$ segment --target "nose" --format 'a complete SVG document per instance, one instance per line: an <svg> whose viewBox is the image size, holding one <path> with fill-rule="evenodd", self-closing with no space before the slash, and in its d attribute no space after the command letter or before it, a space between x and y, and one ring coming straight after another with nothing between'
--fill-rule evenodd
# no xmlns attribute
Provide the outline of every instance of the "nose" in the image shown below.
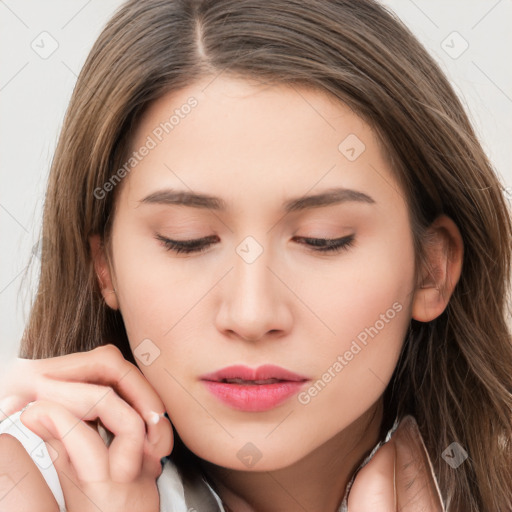
<svg viewBox="0 0 512 512"><path fill-rule="evenodd" d="M282 336L290 330L292 323L292 314L291 310L293 295L284 283L286 279L279 275L278 267L274 268L275 260L270 257L270 251L263 249L262 253L253 261L245 256L242 252L235 254L233 268L222 282L219 292L221 294L220 305L216 319L216 326L219 331L233 338L237 337L247 341L257 341L269 336L273 338Z"/></svg>

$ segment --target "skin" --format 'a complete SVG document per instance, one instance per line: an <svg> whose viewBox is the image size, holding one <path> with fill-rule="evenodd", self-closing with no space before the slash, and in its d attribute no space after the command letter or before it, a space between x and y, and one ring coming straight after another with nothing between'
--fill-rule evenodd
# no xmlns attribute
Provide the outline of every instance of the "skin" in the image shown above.
<svg viewBox="0 0 512 512"><path fill-rule="evenodd" d="M199 103L123 180L117 199L109 251L104 252L96 235L90 240L105 302L122 313L132 350L146 339L159 354L148 366L138 365L161 399L184 443L199 456L227 506L236 512L289 510L302 507L309 511L336 510L352 472L376 442L382 415L382 395L395 367L410 320L430 321L443 312L461 272L462 242L459 231L450 219L441 216L431 228L435 236L429 254L433 272L419 268L420 284L416 287L413 242L407 205L380 144L371 128L348 108L317 91L278 86L263 86L244 80L218 76L158 99L144 115L133 138L133 149L142 147L153 130L192 95ZM401 308L307 405L293 397L270 411L253 413L237 411L218 401L204 386L199 376L233 364L258 365L272 362L317 382L350 347L357 335L377 322L395 303ZM338 204L285 213L283 203L290 199L318 193L333 187L353 189L371 197L373 202L346 201ZM149 195L170 188L220 197L227 203L225 212L143 200ZM180 254L167 250L157 236L184 241L216 235L215 242L202 253ZM354 235L354 244L338 253L319 253L294 237L335 238ZM264 251L253 263L247 263L235 250L248 235L254 238ZM337 147L352 133L365 144L365 150L352 162ZM248 442L255 446L262 457L250 468L236 455ZM396 453L388 451L383 467L393 467Z"/></svg>
<svg viewBox="0 0 512 512"><path fill-rule="evenodd" d="M120 309L134 354L143 340L150 340L151 364L130 365L112 344L87 352L42 360L18 360L0 387L0 398L9 397L0 410L7 415L34 401L20 419L59 454L54 461L69 510L157 511L159 501L154 479L160 474L159 459L173 449L170 422L151 423L152 416L166 410L185 444L202 459L203 468L215 484L228 512L273 512L304 509L310 512L337 511L347 483L360 461L376 443L382 415L382 394L394 370L411 317L426 323L442 313L460 276L463 246L457 226L444 215L432 223L427 268L415 269L408 208L373 130L346 107L318 91L261 85L219 76L158 99L145 114L133 138L133 151L141 147L155 128L193 95L199 103L119 184L111 239L104 245L97 234L90 238L92 255L104 299L110 308ZM442 510L415 423L404 420L395 434L357 475L349 497L350 512ZM321 380L325 385L305 403L295 396L270 411L251 413L234 410L210 395L199 376L235 363L254 367L271 362L309 378L308 387ZM0 437L0 506L7 512L21 507L11 484L20 475L30 475L18 484L26 510L40 509L42 502L52 511L57 507L32 460L20 453L22 447L8 435ZM367 194L373 202L346 201L338 204L284 213L283 202L334 187L345 187ZM223 198L228 208L224 211L143 201L149 194L167 188L206 193ZM187 255L169 252L156 235L184 241L214 235L216 241L205 252ZM353 245L338 253L318 253L295 237L334 238L354 235ZM337 147L351 133L366 145L364 151L351 162ZM247 236L253 237L264 251L250 263L235 250ZM350 357L352 343L368 327L380 325L377 334ZM90 422L98 418L116 437L107 448ZM261 457L249 468L237 455L251 442ZM341 371L332 373L339 355L344 362Z"/></svg>
<svg viewBox="0 0 512 512"><path fill-rule="evenodd" d="M138 369L123 358L121 352L111 344L90 351L40 360L18 359L2 377L0 398L9 397L0 404L1 419L31 403L20 415L21 422L45 442L58 475L68 510L85 512L101 510L112 512L153 512L158 509L159 498L155 481L161 472L160 458L169 453L173 448L172 429L168 421L152 422L153 412L162 411L164 406L156 393ZM0 511L5 512L18 512L25 510L58 511L58 506L40 472L21 444L8 434L0 435ZM110 445L106 446L94 425L95 418L100 418L102 422L115 436Z"/></svg>
<svg viewBox="0 0 512 512"><path fill-rule="evenodd" d="M0 452L2 456L0 463L0 510L16 510L20 512L28 512L35 509L30 501L30 496L36 494L39 499L38 509L42 512L54 512L59 510L51 504L54 500L50 490L39 472L25 469L33 467L33 463L29 455L21 443L13 437L3 433L0 437Z"/></svg>

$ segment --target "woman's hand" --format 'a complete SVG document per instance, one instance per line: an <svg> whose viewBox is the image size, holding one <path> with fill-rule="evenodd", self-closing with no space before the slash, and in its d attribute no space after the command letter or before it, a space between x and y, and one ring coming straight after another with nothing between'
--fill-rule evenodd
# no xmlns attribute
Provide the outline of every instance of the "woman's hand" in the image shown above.
<svg viewBox="0 0 512 512"><path fill-rule="evenodd" d="M430 465L427 453L415 420L410 416L405 416L388 442L381 446L369 462L358 473L355 478L348 497L348 512L417 512L421 511L430 512L445 512Z"/></svg>
<svg viewBox="0 0 512 512"><path fill-rule="evenodd" d="M22 414L20 419L26 426L46 442L59 477L68 512L83 512L101 510L131 512L156 512L160 508L156 480L161 472L160 459L171 452L173 444L172 430L170 422L161 416L165 410L161 400L137 367L125 360L119 350L111 344L87 352L40 360L16 360L4 378L0 399L7 398L0 407L6 416L34 401ZM90 426L97 418L114 436L108 447L97 430Z"/></svg>

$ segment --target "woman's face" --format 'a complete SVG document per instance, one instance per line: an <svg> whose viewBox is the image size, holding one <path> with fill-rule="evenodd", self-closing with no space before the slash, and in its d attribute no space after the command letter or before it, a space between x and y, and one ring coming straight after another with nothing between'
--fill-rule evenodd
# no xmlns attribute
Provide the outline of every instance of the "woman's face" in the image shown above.
<svg viewBox="0 0 512 512"><path fill-rule="evenodd" d="M140 368L165 403L168 414L185 444L198 456L223 467L248 470L247 456L259 458L255 470L279 469L297 461L353 423L379 400L394 370L410 319L414 276L414 254L407 205L373 131L347 107L316 91L282 86L259 86L243 80L217 77L160 98L148 110L134 133L132 168L123 179L117 202L112 234L112 279L132 349ZM307 379L301 382L254 384L244 392L237 384L207 384L201 377L234 364L254 369L270 363ZM182 241L207 238L212 243L201 252L175 253L165 240ZM311 239L343 239L339 251L320 252ZM210 389L227 394L227 403Z"/></svg>

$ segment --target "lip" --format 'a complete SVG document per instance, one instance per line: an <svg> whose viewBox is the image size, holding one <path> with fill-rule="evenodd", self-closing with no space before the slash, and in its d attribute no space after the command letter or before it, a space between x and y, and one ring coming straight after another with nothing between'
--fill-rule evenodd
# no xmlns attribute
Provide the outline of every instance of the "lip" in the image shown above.
<svg viewBox="0 0 512 512"><path fill-rule="evenodd" d="M210 392L225 404L235 409L247 412L262 412L276 407L298 392L309 380L308 378L285 369L274 365L264 365L254 369L244 366L237 365L224 368L215 372L201 376L201 380ZM278 382L257 384L253 383L225 383L222 379L239 379L243 381L259 381L276 378Z"/></svg>
<svg viewBox="0 0 512 512"><path fill-rule="evenodd" d="M309 380L306 376L299 375L276 365L267 364L254 369L252 369L246 366L240 365L229 366L212 373L206 374L200 377L201 380L214 381L218 382L224 379L231 379L236 378L249 381L252 380L264 380L273 378L285 381L302 381Z"/></svg>

